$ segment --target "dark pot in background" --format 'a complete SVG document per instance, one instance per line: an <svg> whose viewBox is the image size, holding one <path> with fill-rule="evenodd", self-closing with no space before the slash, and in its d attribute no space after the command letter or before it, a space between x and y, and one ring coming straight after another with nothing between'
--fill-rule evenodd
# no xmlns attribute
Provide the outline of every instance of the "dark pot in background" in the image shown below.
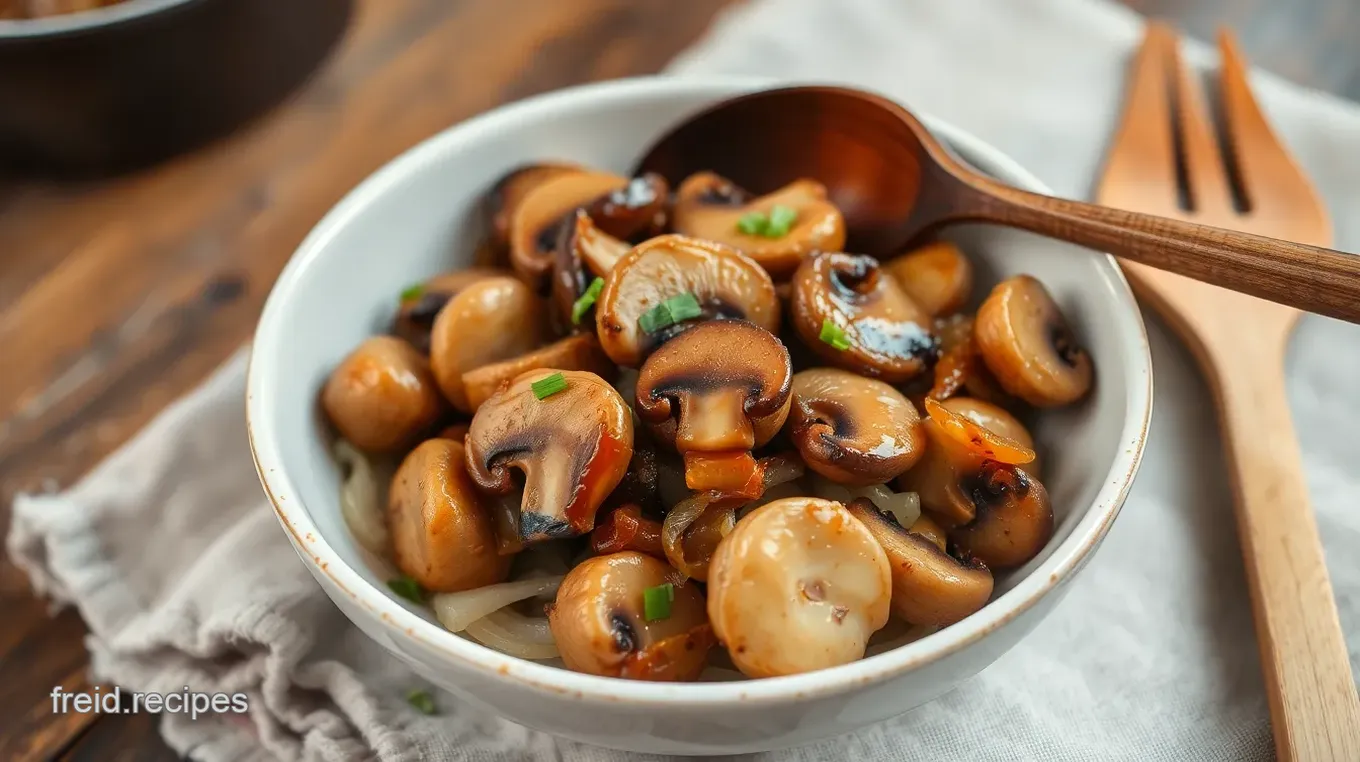
<svg viewBox="0 0 1360 762"><path fill-rule="evenodd" d="M95 11L26 21L0 22L0 173L57 176L105 175L141 167L196 147L224 135L279 103L314 71L344 33L352 8L352 0L132 0Z"/></svg>

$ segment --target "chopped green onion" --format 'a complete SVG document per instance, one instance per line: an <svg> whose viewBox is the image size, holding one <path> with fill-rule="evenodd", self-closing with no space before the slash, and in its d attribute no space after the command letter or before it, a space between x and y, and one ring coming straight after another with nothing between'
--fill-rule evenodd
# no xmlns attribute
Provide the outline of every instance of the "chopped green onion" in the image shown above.
<svg viewBox="0 0 1360 762"><path fill-rule="evenodd" d="M797 211L790 207L781 205L776 205L771 209L768 222L762 235L771 238L777 238L787 235L797 218Z"/></svg>
<svg viewBox="0 0 1360 762"><path fill-rule="evenodd" d="M644 592L644 613L646 621L650 622L669 618L671 611L671 604L674 599L674 586L671 582L648 588Z"/></svg>
<svg viewBox="0 0 1360 762"><path fill-rule="evenodd" d="M579 325L586 312L595 304L602 290L604 283L603 277L596 277L590 284L580 298L577 299L573 305L571 318L573 324Z"/></svg>
<svg viewBox="0 0 1360 762"><path fill-rule="evenodd" d="M674 323L668 305L664 302L652 308L638 318L639 326L644 333L652 334Z"/></svg>
<svg viewBox="0 0 1360 762"><path fill-rule="evenodd" d="M840 351L848 350L851 345L843 330L829 319L824 319L820 330L819 339L825 343Z"/></svg>
<svg viewBox="0 0 1360 762"><path fill-rule="evenodd" d="M388 585L391 590L398 595L417 604L421 604L425 602L425 592L419 584L414 579L405 576L389 580Z"/></svg>
<svg viewBox="0 0 1360 762"><path fill-rule="evenodd" d="M417 283L407 287L400 292L400 301L405 302L419 298L424 293L425 285L422 283Z"/></svg>
<svg viewBox="0 0 1360 762"><path fill-rule="evenodd" d="M769 221L764 213L757 211L753 211L742 216L739 220L737 226L740 232L747 235L761 235L768 225Z"/></svg>
<svg viewBox="0 0 1360 762"><path fill-rule="evenodd" d="M542 400L566 389L567 387L567 382L564 376L561 372L557 372L533 382L531 386L534 394L537 399Z"/></svg>
<svg viewBox="0 0 1360 762"><path fill-rule="evenodd" d="M665 300L665 303L673 323L679 323L702 315L702 310L694 293L686 292Z"/></svg>
<svg viewBox="0 0 1360 762"><path fill-rule="evenodd" d="M410 692L407 696L407 702L418 711L426 715L435 715L437 712L437 708L433 698L427 691L417 689Z"/></svg>

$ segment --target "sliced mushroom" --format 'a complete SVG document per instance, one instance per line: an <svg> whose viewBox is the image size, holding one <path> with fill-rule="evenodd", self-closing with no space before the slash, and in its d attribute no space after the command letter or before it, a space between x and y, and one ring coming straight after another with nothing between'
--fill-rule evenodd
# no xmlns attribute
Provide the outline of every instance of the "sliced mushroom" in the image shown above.
<svg viewBox="0 0 1360 762"><path fill-rule="evenodd" d="M450 300L470 284L493 277L509 275L507 271L484 267L476 267L437 275L414 288L409 289L402 295L392 329L393 334L408 341L423 353L428 354L430 347L430 334L437 315Z"/></svg>
<svg viewBox="0 0 1360 762"><path fill-rule="evenodd" d="M787 350L769 331L743 320L705 321L663 345L642 365L636 389L635 410L660 444L672 446L686 457L687 481L691 489L723 489L721 467L702 480L696 475L706 468L704 458L721 459L724 465L738 466L749 461L746 477L756 468L749 451L768 442L780 430L789 412L792 372ZM739 464L731 457L745 457Z"/></svg>
<svg viewBox="0 0 1360 762"><path fill-rule="evenodd" d="M719 318L744 319L772 333L779 327L779 303L770 277L757 263L734 249L716 243L675 235L655 237L637 246L615 264L605 281L596 306L596 323L601 345L615 364L637 368L651 351L698 321ZM703 312L700 316L647 334L639 324L643 316L672 298L692 294Z"/></svg>
<svg viewBox="0 0 1360 762"><path fill-rule="evenodd" d="M564 223L572 220L575 210L588 206L597 199L627 186L629 179L610 173L581 171L556 175L540 182L529 191L515 208L511 217L509 241L511 264L517 273L537 289L546 284Z"/></svg>
<svg viewBox="0 0 1360 762"><path fill-rule="evenodd" d="M1004 281L995 288L979 309L974 326L974 336L983 360L1005 390L1038 407L1058 406L1074 402L1086 394L1092 384L1093 368L1090 356L1078 343L1062 313L1043 285L1033 277L1022 275Z"/></svg>
<svg viewBox="0 0 1360 762"><path fill-rule="evenodd" d="M408 446L435 423L444 406L428 362L406 342L392 337L370 337L344 359L332 373L322 391L321 400L323 409L342 437L361 449L376 452L396 450Z"/></svg>
<svg viewBox="0 0 1360 762"><path fill-rule="evenodd" d="M962 560L952 557L923 536L904 529L888 514L880 513L869 500L859 499L847 506L848 511L864 525L884 549L892 572L892 612L912 624L945 626L959 621L983 607L990 598L994 583L992 575L986 566L974 559Z"/></svg>
<svg viewBox="0 0 1360 762"><path fill-rule="evenodd" d="M1007 569L1021 566L1036 556L1052 536L1054 529L1054 516L1048 494L1042 483L1021 468L993 461L985 461L977 472L969 478L965 485L973 499L977 510L976 520L949 530L949 537L961 552L975 557L993 569Z"/></svg>
<svg viewBox="0 0 1360 762"><path fill-rule="evenodd" d="M477 410L466 439L469 474L482 490L499 495L509 495L523 486L519 527L519 538L526 543L580 535L593 529L597 509L626 473L633 450L632 412L611 385L593 373L542 369L526 372L494 394ZM566 383L565 389L539 400L532 384L560 372Z"/></svg>
<svg viewBox="0 0 1360 762"><path fill-rule="evenodd" d="M704 670L707 653L714 643L701 590L663 562L639 552L627 551L588 559L568 572L548 610L548 621L565 666L579 672L603 676L656 681L692 681ZM648 620L644 600L648 590L668 585L668 616Z"/></svg>
<svg viewBox="0 0 1360 762"><path fill-rule="evenodd" d="M892 279L884 275L876 260L869 256L838 253L819 253L806 258L793 277L790 304L794 326L805 344L826 361L837 366L892 383L906 382L919 374L933 362L938 352L937 338L930 332L931 320ZM848 345L842 349L824 338L824 322L840 333Z"/></svg>
<svg viewBox="0 0 1360 762"><path fill-rule="evenodd" d="M672 222L676 233L722 243L741 250L762 266L775 279L786 278L795 271L805 257L815 251L839 251L845 245L846 231L842 214L827 198L826 187L812 180L797 180L770 194L752 199L748 193L713 172L700 172L686 179L678 189ZM769 215L776 206L788 208L797 215L784 235L772 237L742 231L741 221L750 214Z"/></svg>
<svg viewBox="0 0 1360 762"><path fill-rule="evenodd" d="M773 501L752 511L723 539L710 563L707 589L709 618L719 641L725 645L737 669L750 677L769 677L807 672L848 663L863 657L869 636L888 622L892 588L891 569L884 551L867 527L838 503L815 498L797 497Z"/></svg>
<svg viewBox="0 0 1360 762"><path fill-rule="evenodd" d="M511 234L511 262L517 272L537 288L545 285L550 269L554 267L555 253L564 240L564 229L575 223L575 211L584 209L602 231L616 238L651 237L664 228L669 190L665 180L658 175L648 174L631 180L607 173L580 172L551 178L533 189L520 205L512 219Z"/></svg>
<svg viewBox="0 0 1360 762"><path fill-rule="evenodd" d="M630 245L600 230L586 210L582 209L576 212L571 226L563 231L563 237L555 251L555 264L552 282L552 299L558 324L567 332L581 326L593 331L593 321L587 321L584 315L577 312L576 305L594 277L603 277L611 271L615 263L631 249Z"/></svg>
<svg viewBox="0 0 1360 762"><path fill-rule="evenodd" d="M843 370L830 368L816 368L795 373L792 382L792 403L787 425L788 435L809 468L837 483L860 486L886 483L908 470L921 458L925 448L925 436L918 411L906 397L886 383Z"/></svg>
<svg viewBox="0 0 1360 762"><path fill-rule="evenodd" d="M498 583L506 579L513 556L498 554L492 520L466 471L463 445L448 439L436 438L424 442L407 455L393 477L387 512L396 565L401 571L431 592L456 592Z"/></svg>
<svg viewBox="0 0 1360 762"><path fill-rule="evenodd" d="M431 365L436 379L446 398L459 410L469 414L473 409L464 386L463 375L471 370L524 354L540 346L549 337L542 302L526 284L516 278L500 276L481 280L467 286L440 311L431 334Z"/></svg>
<svg viewBox="0 0 1360 762"><path fill-rule="evenodd" d="M947 543L947 536L943 528L927 516L923 514L910 525L908 532L921 536L930 542L942 552L946 551Z"/></svg>
<svg viewBox="0 0 1360 762"><path fill-rule="evenodd" d="M530 192L547 180L567 174L584 172L584 168L572 164L553 162L545 162L520 166L504 175L493 187L486 200L487 212L492 243L501 248L508 247L512 220L515 212Z"/></svg>
<svg viewBox="0 0 1360 762"><path fill-rule="evenodd" d="M603 353L595 336L587 334L577 334L511 359L479 367L464 374L462 381L468 404L474 412L495 392L523 373L535 369L550 368L561 370L586 371L608 378L613 376L614 367Z"/></svg>
<svg viewBox="0 0 1360 762"><path fill-rule="evenodd" d="M967 302L972 289L973 275L971 263L955 245L946 241L939 241L903 255L884 264L884 268L919 307L932 316L947 315L962 309Z"/></svg>

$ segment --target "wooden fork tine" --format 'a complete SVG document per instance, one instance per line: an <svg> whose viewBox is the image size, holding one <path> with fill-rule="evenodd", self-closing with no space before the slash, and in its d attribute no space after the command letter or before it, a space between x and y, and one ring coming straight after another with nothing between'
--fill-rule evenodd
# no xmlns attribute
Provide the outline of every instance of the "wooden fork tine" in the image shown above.
<svg viewBox="0 0 1360 762"><path fill-rule="evenodd" d="M1270 126L1251 91L1247 65L1231 32L1222 28L1217 36L1221 59L1219 85L1228 145L1236 164L1240 183L1253 217L1258 217L1267 234L1315 245L1331 245L1331 227L1324 203L1302 169Z"/></svg>
<svg viewBox="0 0 1360 762"><path fill-rule="evenodd" d="M1196 215L1206 217L1205 223L1222 225L1225 218L1235 213L1232 195L1207 102L1197 73L1185 63L1181 55L1179 41L1174 35L1169 47L1176 84L1176 101L1186 177L1192 209Z"/></svg>
<svg viewBox="0 0 1360 762"><path fill-rule="evenodd" d="M1175 32L1164 23L1148 21L1144 39L1133 63L1123 114L1112 143L1096 195L1104 203L1121 207L1121 199L1131 199L1141 211L1171 213L1179 208L1178 182L1170 103L1169 79L1166 67L1169 60L1169 48L1175 44Z"/></svg>

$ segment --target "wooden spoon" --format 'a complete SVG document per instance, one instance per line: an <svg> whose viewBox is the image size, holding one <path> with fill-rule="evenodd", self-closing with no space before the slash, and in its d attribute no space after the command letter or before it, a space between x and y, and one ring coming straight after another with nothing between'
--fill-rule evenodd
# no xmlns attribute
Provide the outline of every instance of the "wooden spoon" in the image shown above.
<svg viewBox="0 0 1360 762"><path fill-rule="evenodd" d="M848 88L813 86L768 90L726 100L688 119L650 148L637 170L661 173L675 185L694 172L712 170L759 194L807 176L822 182L846 218L849 249L884 257L896 254L942 225L967 221L989 222L1019 228L1273 301L1352 322L1360 322L1360 257L1324 248L1031 193L1003 184L966 165L939 141L906 109L880 96Z"/></svg>

